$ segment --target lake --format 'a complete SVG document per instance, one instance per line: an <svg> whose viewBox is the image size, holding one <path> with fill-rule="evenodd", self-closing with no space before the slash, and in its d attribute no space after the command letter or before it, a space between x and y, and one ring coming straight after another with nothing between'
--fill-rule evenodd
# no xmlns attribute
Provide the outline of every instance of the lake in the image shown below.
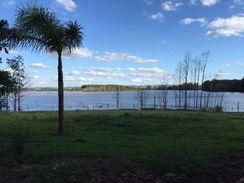
<svg viewBox="0 0 244 183"><path fill-rule="evenodd" d="M116 101L115 92L89 92L74 91L70 92L65 92L65 110L97 110L116 109ZM23 92L22 111L37 111L58 110L58 96L56 91L43 91L39 92L35 91ZM228 93L224 93L223 103L222 101L223 110L227 112L237 112L238 106L237 108L239 102L239 111L244 113L244 93L230 93L226 92ZM141 106L138 101L137 92L135 91L128 92L120 92L120 109L137 109ZM158 109L162 107L162 103L158 96L160 91L148 91L149 97L146 103L146 107L151 108L156 105ZM168 101L167 108L171 109L175 109L176 105L175 100L175 91L168 91ZM193 91L189 91L188 94L190 94L188 99L190 106L193 105L193 101L192 96ZM213 96L212 102L214 104L216 100ZM211 93L214 97L217 93ZM207 97L207 92L203 94Z"/></svg>

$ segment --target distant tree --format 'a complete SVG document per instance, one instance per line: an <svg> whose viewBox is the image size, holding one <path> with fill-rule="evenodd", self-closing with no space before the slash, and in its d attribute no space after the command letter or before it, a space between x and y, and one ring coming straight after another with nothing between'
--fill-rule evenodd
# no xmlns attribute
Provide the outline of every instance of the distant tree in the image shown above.
<svg viewBox="0 0 244 183"><path fill-rule="evenodd" d="M13 81L11 77L10 72L6 71L0 70L0 111L2 111L5 107L8 112L8 98L7 98L9 94L10 93L12 92L14 85Z"/></svg>
<svg viewBox="0 0 244 183"><path fill-rule="evenodd" d="M13 82L14 85L12 93L13 93L13 101L14 111L17 111L17 105L18 107L18 111L22 110L21 109L21 93L23 88L25 84L25 76L24 59L22 58L23 57L19 55L11 59L7 59L7 63L11 70L12 70L11 75Z"/></svg>
<svg viewBox="0 0 244 183"><path fill-rule="evenodd" d="M163 87L160 91L159 89L158 96L158 98L160 102L159 101L160 105L163 104L163 108L166 109L167 109L168 99L168 84L169 78L168 76L164 76L163 79L163 83L164 89Z"/></svg>
<svg viewBox="0 0 244 183"><path fill-rule="evenodd" d="M156 109L157 107L157 100L158 94L156 90L154 88L153 93L153 108Z"/></svg>
<svg viewBox="0 0 244 183"><path fill-rule="evenodd" d="M58 57L58 86L59 116L58 135L64 135L64 86L63 82L62 59L62 54L66 49L71 53L72 49L78 47L82 42L83 38L82 27L75 20L74 22L70 21L64 24L60 22L57 18L55 14L48 9L37 5L30 5L19 8L17 12L16 27L21 38L18 43L19 46L28 48L31 47L33 51L37 51L56 52Z"/></svg>
<svg viewBox="0 0 244 183"><path fill-rule="evenodd" d="M149 98L149 91L144 88L140 88L140 86L137 90L136 95L136 99L138 102L140 106L140 109L144 109L146 106L146 104Z"/></svg>
<svg viewBox="0 0 244 183"><path fill-rule="evenodd" d="M116 102L116 106L118 110L120 108L121 94L120 86L118 86L117 85L116 90L114 94L114 98Z"/></svg>
<svg viewBox="0 0 244 183"><path fill-rule="evenodd" d="M202 87L203 91L207 91L222 92L220 91L229 92L244 92L244 78L239 80L238 79L230 80L224 80L214 79L210 81L208 80L203 83Z"/></svg>
<svg viewBox="0 0 244 183"><path fill-rule="evenodd" d="M187 86L188 84L189 71L190 67L191 58L190 53L187 53L185 56L185 57L182 63L182 67L183 81L183 85ZM184 96L184 109L187 109L188 105L187 98L188 100L188 89L189 88L185 87Z"/></svg>
<svg viewBox="0 0 244 183"><path fill-rule="evenodd" d="M181 109L181 105L182 95L181 87L180 87L182 83L183 77L183 66L181 62L179 62L176 69L176 79L178 83L178 96L176 92L175 94L175 97L178 97L178 108Z"/></svg>
<svg viewBox="0 0 244 183"><path fill-rule="evenodd" d="M202 86L205 80L205 76L206 68L209 58L210 54L210 52L204 52L203 54L202 52L201 59L201 77L202 75L201 82L201 86ZM203 96L203 91L202 89L200 96L200 108L202 108Z"/></svg>

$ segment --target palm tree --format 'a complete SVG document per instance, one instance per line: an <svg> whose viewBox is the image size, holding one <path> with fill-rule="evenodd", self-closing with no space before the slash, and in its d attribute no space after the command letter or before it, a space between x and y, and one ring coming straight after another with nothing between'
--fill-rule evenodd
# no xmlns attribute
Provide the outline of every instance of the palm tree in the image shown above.
<svg viewBox="0 0 244 183"><path fill-rule="evenodd" d="M82 27L75 20L74 22L70 21L66 23L61 23L61 21L57 19L56 15L54 13L47 9L37 5L33 5L29 4L29 5L19 8L17 12L17 16L15 26L21 36L21 41L20 39L17 46L26 47L31 47L33 52L34 51L56 52L58 57L58 93L59 109L59 113L58 134L63 136L64 132L64 99L63 82L62 59L62 55L63 51L67 50L71 53L72 49L76 48L82 44L83 36Z"/></svg>

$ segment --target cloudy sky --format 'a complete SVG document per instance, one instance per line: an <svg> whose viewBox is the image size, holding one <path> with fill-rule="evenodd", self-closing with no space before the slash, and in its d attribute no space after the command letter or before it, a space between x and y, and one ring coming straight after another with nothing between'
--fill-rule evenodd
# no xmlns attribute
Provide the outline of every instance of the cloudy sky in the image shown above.
<svg viewBox="0 0 244 183"><path fill-rule="evenodd" d="M210 51L211 55L207 70L208 79L217 77L230 79L234 78L241 79L244 75L244 0L42 0L37 2L55 12L60 19L64 22L70 20L77 20L84 28L84 39L83 46L73 51L73 55L65 55L63 61L65 86L79 86L85 84L127 84L131 85L152 84L158 84L162 83L165 77L169 77L172 84L174 82L173 75L178 62L183 60L185 53L190 52L193 57L200 55L203 51ZM32 80L32 86L57 86L57 62L56 55L48 53L31 53L30 50L13 50L7 57L9 58L19 54L23 56L25 61L26 69ZM26 0L1 0L0 9L0 19L7 19L12 27L13 25L17 8L29 1ZM1 53L2 58L7 56ZM3 63L0 67L4 67Z"/></svg>

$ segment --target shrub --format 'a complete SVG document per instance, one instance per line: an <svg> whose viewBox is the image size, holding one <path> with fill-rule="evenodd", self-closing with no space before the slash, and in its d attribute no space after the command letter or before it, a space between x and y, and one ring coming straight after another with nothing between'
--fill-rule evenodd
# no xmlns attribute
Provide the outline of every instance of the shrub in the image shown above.
<svg viewBox="0 0 244 183"><path fill-rule="evenodd" d="M219 105L215 106L215 112L223 112L223 107Z"/></svg>

